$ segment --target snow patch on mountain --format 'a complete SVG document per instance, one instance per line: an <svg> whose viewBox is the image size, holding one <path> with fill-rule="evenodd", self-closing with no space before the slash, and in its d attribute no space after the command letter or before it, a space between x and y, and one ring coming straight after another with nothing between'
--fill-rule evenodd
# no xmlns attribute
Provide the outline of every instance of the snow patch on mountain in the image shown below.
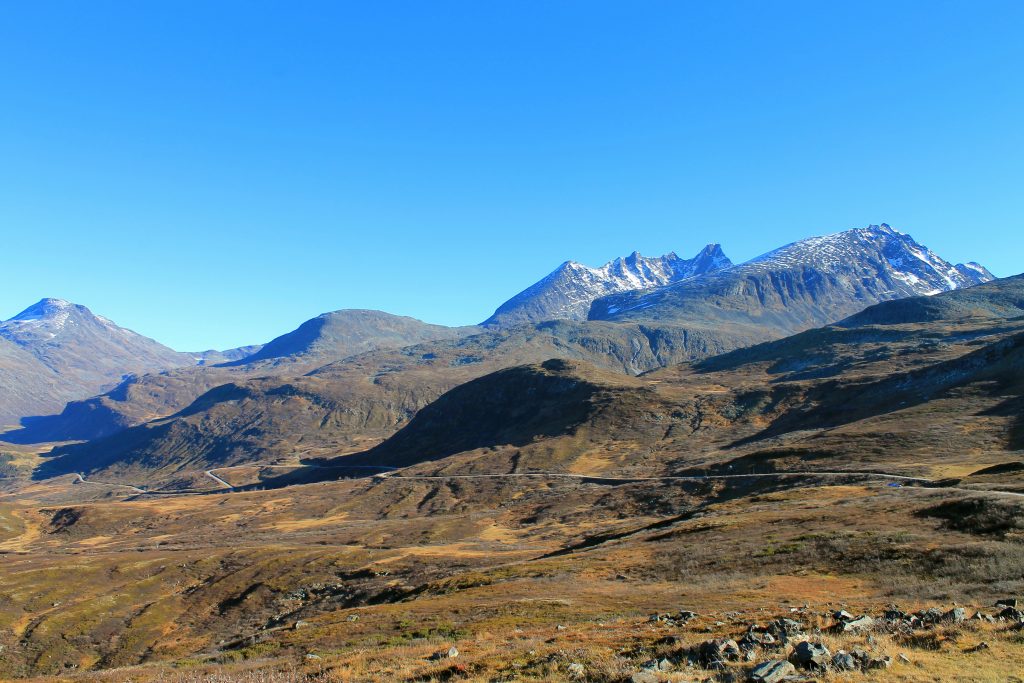
<svg viewBox="0 0 1024 683"><path fill-rule="evenodd" d="M566 261L550 274L500 306L492 317L482 324L489 326L505 326L518 323L560 319L585 320L594 299L614 294L663 286L730 266L731 262L717 244L710 244L692 259L683 259L673 252L659 257L644 257L636 251L626 257L617 258L599 267L590 267L575 261Z"/></svg>

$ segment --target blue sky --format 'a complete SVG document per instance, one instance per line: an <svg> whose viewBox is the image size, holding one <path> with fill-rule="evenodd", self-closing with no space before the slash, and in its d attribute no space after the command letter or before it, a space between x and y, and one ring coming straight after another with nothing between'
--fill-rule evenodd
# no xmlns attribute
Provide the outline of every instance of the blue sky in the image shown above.
<svg viewBox="0 0 1024 683"><path fill-rule="evenodd" d="M321 312L348 307L376 308L446 324L478 323L504 300L570 258L595 265L632 251L688 255L715 241L737 262L802 237L883 222L910 233L949 260L979 260L1001 276L1023 271L1024 239L1024 2L967 2L475 2L92 2L0 4L0 317L7 318L45 295L69 299L183 351L267 341Z"/></svg>

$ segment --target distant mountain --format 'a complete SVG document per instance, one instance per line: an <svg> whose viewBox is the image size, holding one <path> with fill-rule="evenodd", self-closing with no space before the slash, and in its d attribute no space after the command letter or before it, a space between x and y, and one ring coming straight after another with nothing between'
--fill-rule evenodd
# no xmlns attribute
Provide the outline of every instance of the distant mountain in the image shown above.
<svg viewBox="0 0 1024 683"><path fill-rule="evenodd" d="M643 257L637 251L624 258L618 258L598 268L589 267L574 261L567 261L546 277L501 305L483 325L489 327L504 327L524 323L533 323L557 319L586 320L593 300L615 293L646 289L666 285L727 267L732 264L718 244L710 244L692 259L682 259L674 253L654 258Z"/></svg>
<svg viewBox="0 0 1024 683"><path fill-rule="evenodd" d="M11 423L21 417L57 411L69 400L94 394L112 387L127 375L195 364L192 355L176 352L153 340L118 326L104 317L93 314L88 308L59 299L46 298L8 320L0 323L0 371L5 380L0 397L0 423Z"/></svg>
<svg viewBox="0 0 1024 683"><path fill-rule="evenodd" d="M919 295L929 295L991 281L994 276L977 263L952 265L906 235L883 224L795 242L745 263L655 289L632 291L596 299L589 314L590 319L622 321L655 321L707 328L756 327L780 336L839 320L875 303Z"/></svg>
<svg viewBox="0 0 1024 683"><path fill-rule="evenodd" d="M608 373L581 362L556 360L501 370L456 387L420 411L403 429L371 450L342 459L354 465L421 466L414 474L562 472L601 471L616 476L662 476L670 474L765 472L790 462L794 469L861 469L940 468L944 458L976 458L984 465L1018 459L1024 438L1021 398L1024 381L1024 276L931 297L885 302L843 322L695 362L679 364L634 378ZM841 436L823 431L851 425ZM924 313L901 322L905 312ZM885 468L877 463L882 454L890 459Z"/></svg>
<svg viewBox="0 0 1024 683"><path fill-rule="evenodd" d="M471 333L475 328L453 328L425 323L410 317L398 316L379 311L351 309L325 313L305 322L296 329L269 342L258 351L234 363L250 365L264 361L277 362L329 362L375 349L397 348L431 340L456 338Z"/></svg>
<svg viewBox="0 0 1024 683"><path fill-rule="evenodd" d="M107 395L69 404L61 416L27 428L17 441L87 439L96 440L57 449L40 474L45 476L67 472L91 473L111 481L169 485L193 482L192 474L213 467L305 457L332 457L392 435L421 409L454 387L499 369L557 358L587 361L612 374L628 375L748 345L759 339L707 336L653 326L599 322L552 321L486 332L458 339L438 340L396 349L382 349L339 360L308 372L307 365L261 364L180 370L127 381Z"/></svg>
<svg viewBox="0 0 1024 683"><path fill-rule="evenodd" d="M460 338L479 328L451 328L372 310L342 310L323 314L262 346L246 347L223 352L211 351L195 354L181 354L190 357L189 367L130 377L103 394L85 398L80 394L73 397L59 414L26 420L24 428L4 435L4 439L18 443L36 443L44 441L85 440L108 436L129 427L170 415L184 408L201 395L219 385L243 381L252 376L295 376L357 354L375 350L397 348L427 341Z"/></svg>

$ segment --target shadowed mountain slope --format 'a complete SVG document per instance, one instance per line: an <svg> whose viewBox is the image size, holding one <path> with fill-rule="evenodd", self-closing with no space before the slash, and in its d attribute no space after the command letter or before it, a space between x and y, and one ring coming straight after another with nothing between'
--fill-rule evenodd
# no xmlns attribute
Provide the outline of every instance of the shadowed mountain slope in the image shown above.
<svg viewBox="0 0 1024 683"><path fill-rule="evenodd" d="M467 472L524 472L555 468L561 471L602 470L628 476L668 474L676 467L719 467L734 461L747 468L760 450L821 455L823 446L845 468L868 463L876 449L864 447L866 431L875 439L876 422L900 433L906 452L933 462L963 456L968 445L986 443L984 458L1015 458L1021 419L1006 408L1024 394L1024 318L964 316L958 300L968 299L990 312L1020 284L1019 277L990 284L979 292L946 294L948 317L934 316L928 323L826 327L699 362L670 367L633 379L616 379L580 365L562 363L506 370L458 387L424 410L392 438L350 462L399 466L419 465L418 471L452 474ZM840 426L849 432L845 439L829 433ZM889 471L903 469L908 463L888 463ZM934 415L959 415L947 424ZM506 423L501 416L518 416Z"/></svg>
<svg viewBox="0 0 1024 683"><path fill-rule="evenodd" d="M129 416L125 409L107 414L105 423L116 426L106 438L58 449L41 474L81 471L138 482L167 480L168 475L226 465L300 457L330 457L385 438L405 424L416 412L456 386L501 368L559 358L587 361L614 373L630 374L752 343L752 339L717 339L665 328L597 322L587 323L556 321L535 326L524 326L451 340L367 353L323 366L303 376L250 378L237 373L244 368L211 368L206 373L182 372L156 377L142 384L142 396L124 404L132 410L143 408L159 380L161 402L185 398L212 377L228 384L208 390L177 413L120 432ZM96 410L104 410L110 403L98 402ZM173 430L166 425L181 423Z"/></svg>

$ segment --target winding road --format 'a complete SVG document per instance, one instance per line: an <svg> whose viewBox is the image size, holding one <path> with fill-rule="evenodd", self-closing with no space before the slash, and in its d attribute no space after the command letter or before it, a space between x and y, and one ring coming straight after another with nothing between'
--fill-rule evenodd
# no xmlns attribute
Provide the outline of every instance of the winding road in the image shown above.
<svg viewBox="0 0 1024 683"><path fill-rule="evenodd" d="M694 476L630 477L613 477L564 473L517 473L495 474L445 475L411 475L395 474L389 478L395 480L446 480L527 477L550 478L565 478L585 481L626 483L652 481L664 482L671 481L699 482L713 480L728 480L754 478L818 477L830 478L843 477L861 477L884 480L891 482L905 482L929 487L929 490L954 491L970 493L999 495L1013 497L1024 497L1024 493L983 489L939 486L932 480L916 477L875 472L843 471L805 472L784 472Z"/></svg>
<svg viewBox="0 0 1024 683"><path fill-rule="evenodd" d="M75 483L98 485L113 487L127 488L137 493L144 494L149 492L144 489L140 488L133 485L113 483L88 480L80 473L74 473Z"/></svg>
<svg viewBox="0 0 1024 683"><path fill-rule="evenodd" d="M917 485L913 488L924 487L928 490L958 492L1020 498L1024 498L1024 493L986 489L939 486L933 481L925 478L876 472L852 471L811 471L735 474L643 477L621 477L567 473L545 473L541 472L476 474L431 475L402 474L400 468L380 466L331 466L288 464L255 464L223 467L206 470L203 474L221 485L226 492L239 490L214 472L240 468L323 469L362 469L380 472L373 480L377 481L414 480L431 481L526 478L561 479L595 483L683 482L701 482L723 480L762 479L779 479L799 477L838 478L857 477ZM139 494L192 495L212 492L208 491L186 491L164 492L145 489L131 485L86 480L81 473L75 473L76 481L82 483L127 488Z"/></svg>

